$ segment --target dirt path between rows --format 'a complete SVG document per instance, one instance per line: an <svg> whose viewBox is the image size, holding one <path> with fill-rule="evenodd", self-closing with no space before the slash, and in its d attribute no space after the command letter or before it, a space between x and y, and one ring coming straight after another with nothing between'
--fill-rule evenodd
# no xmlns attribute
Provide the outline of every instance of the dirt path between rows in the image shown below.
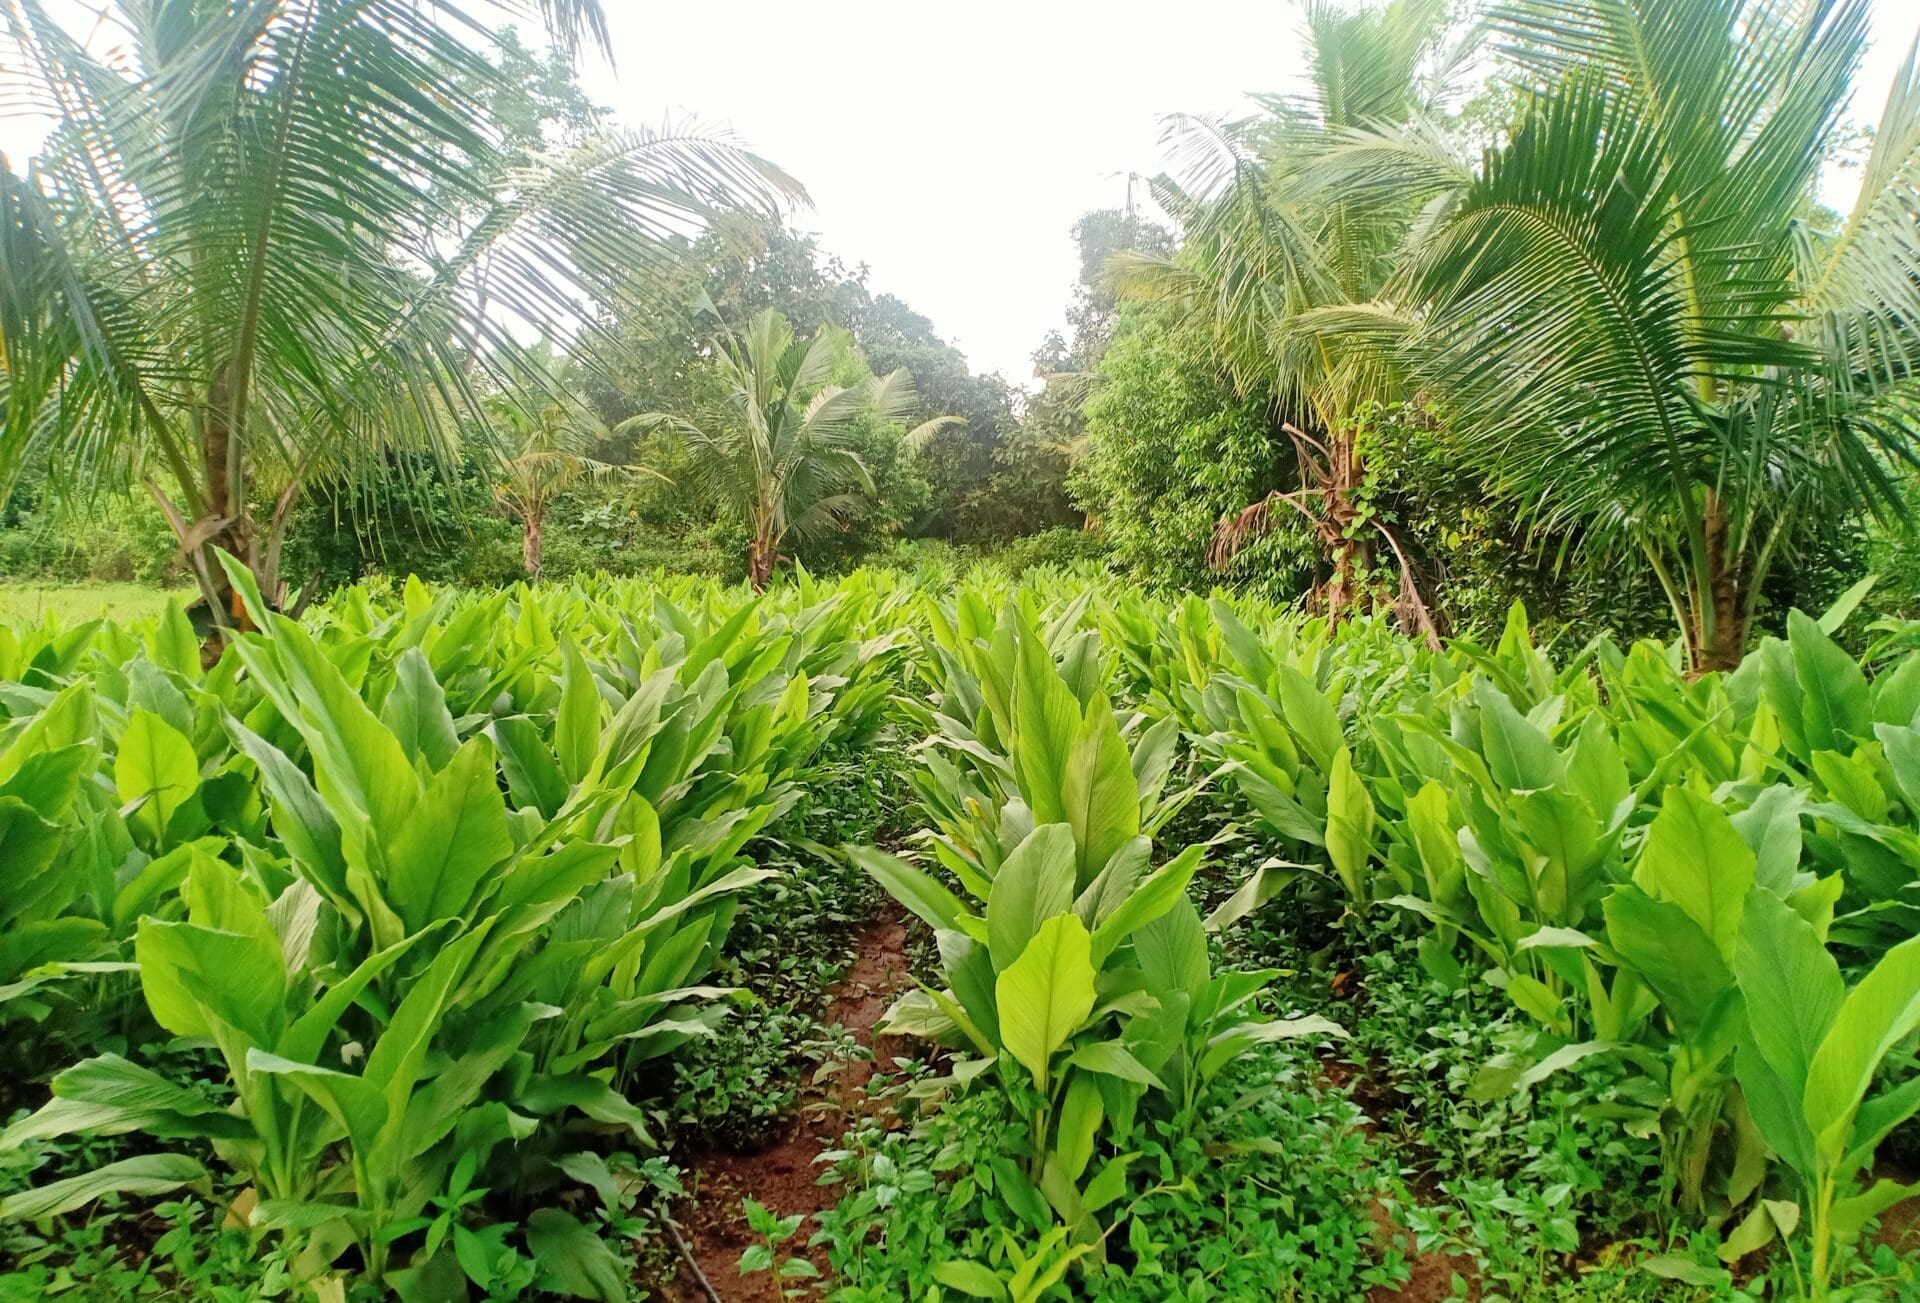
<svg viewBox="0 0 1920 1303"><path fill-rule="evenodd" d="M1457 1257L1443 1249L1420 1251L1408 1243L1409 1237L1387 1205L1375 1199L1368 1208L1380 1245L1397 1244L1406 1252L1410 1278L1403 1285L1375 1285L1366 1296L1366 1303L1439 1303L1456 1297L1453 1282L1456 1273L1469 1283L1469 1298L1479 1298L1477 1271L1470 1259ZM1352 1098L1362 1111L1360 1129L1370 1137L1378 1135L1388 1102L1376 1090L1368 1089L1366 1079L1350 1064L1330 1054L1321 1061L1321 1081L1334 1091L1353 1087Z"/></svg>
<svg viewBox="0 0 1920 1303"><path fill-rule="evenodd" d="M822 1151L834 1148L864 1103L875 1063L885 1064L892 1051L891 1041L875 1038L874 1028L897 995L910 986L905 915L890 901L855 934L856 960L846 976L830 990L821 1022L845 1028L873 1057L840 1064L821 1081L809 1077L783 1140L751 1154L710 1153L692 1156L691 1201L682 1218L685 1239L703 1277L723 1303L778 1303L779 1294L769 1272L743 1278L736 1269L742 1251L757 1241L741 1211L741 1199L751 1197L777 1215L808 1214L809 1221L789 1244L797 1250L812 1234L811 1216L832 1207L841 1196L840 1186L817 1184L822 1171L814 1160ZM669 1296L684 1303L710 1303L710 1295L683 1265ZM815 1265L825 1271L824 1256L814 1252Z"/></svg>
<svg viewBox="0 0 1920 1303"><path fill-rule="evenodd" d="M724 1303L780 1303L780 1295L769 1272L742 1278L736 1267L742 1252L757 1241L741 1210L742 1198L753 1198L777 1215L805 1214L810 1218L789 1246L797 1252L812 1235L811 1215L830 1209L843 1193L839 1186L817 1184L822 1168L813 1160L835 1146L866 1104L866 1087L877 1063L884 1065L895 1050L891 1038L876 1038L873 1030L896 996L910 986L905 914L890 900L854 936L856 959L846 976L831 988L820 1020L844 1027L873 1057L837 1064L831 1075L804 1083L800 1103L779 1142L745 1155L715 1151L689 1156L690 1198L681 1217L684 1237L706 1287L684 1266L666 1288L673 1303L710 1303L714 1294ZM1472 1263L1436 1251L1411 1255L1411 1279L1403 1286L1378 1286L1367 1295L1367 1303L1428 1303L1453 1297L1452 1278L1457 1270L1473 1278ZM1330 1058L1322 1065L1327 1084L1339 1089L1355 1079L1352 1067ZM1402 1234L1386 1207L1376 1204L1371 1211L1384 1244ZM825 1255L813 1250L807 1254L824 1273ZM1371 1132L1377 1124L1371 1115L1362 1125Z"/></svg>

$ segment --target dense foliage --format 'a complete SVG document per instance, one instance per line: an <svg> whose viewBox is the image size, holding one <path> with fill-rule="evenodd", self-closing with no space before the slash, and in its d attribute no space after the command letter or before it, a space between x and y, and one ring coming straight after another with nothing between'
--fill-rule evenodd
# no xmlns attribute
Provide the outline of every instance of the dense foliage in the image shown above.
<svg viewBox="0 0 1920 1303"><path fill-rule="evenodd" d="M110 2L87 39L33 0L0 0L0 61L55 118L48 144L0 187L0 574L164 582L141 617L0 622L0 1297L382 1300L713 1297L880 1300L1871 1300L1920 1297L1920 624L1907 536L1920 292L1920 63L1901 67L1845 215L1816 203L1865 41L1866 0L1411 0L1306 6L1301 77L1243 121L1172 120L1159 224L1134 203L1082 217L1068 325L1036 349L1033 392L975 373L928 321L796 229L797 184L720 135L627 132L575 82L575 53L607 32L594 0ZM499 19L540 22L533 49Z"/></svg>
<svg viewBox="0 0 1920 1303"><path fill-rule="evenodd" d="M163 1197L177 1219L211 1196L274 1252L258 1262L177 1266L435 1298L470 1287L627 1298L628 1242L562 1192L653 1156L679 1125L748 1145L796 1101L788 1075L834 1052L792 999L826 979L779 919L858 917L856 881L794 863L777 830L805 810L873 878L932 930L925 984L898 1000L887 1031L943 1046L935 1067L877 1080L838 1157L847 1195L822 1225L841 1296L1216 1297L1218 1289L1350 1298L1435 1253L1481 1281L1540 1291L1806 1291L1907 1272L1862 1247L1862 1230L1911 1189L1880 1173L1920 1099L1908 1048L1920 1027L1911 910L1920 659L1906 626L1887 626L1861 660L1832 641L1860 594L1723 673L1688 679L1678 645L1594 643L1560 664L1536 648L1517 609L1497 645L1429 650L1375 622L1305 620L1261 599L1162 599L1042 572L1021 586L982 571L949 596L901 574L869 573L754 595L692 579L476 592L349 589L299 622L267 612L209 665L177 606L148 626L18 627L1 632L0 807L10 811L0 1014L28 1064L4 1135L6 1243L34 1281L83 1250L59 1228L94 1202ZM910 783L925 832L906 857L860 845L898 820L870 785L801 796L866 754ZM737 1024L718 968L782 1003ZM806 1246L770 1212L768 1262ZM678 1183L658 1174L638 1205L665 1207Z"/></svg>

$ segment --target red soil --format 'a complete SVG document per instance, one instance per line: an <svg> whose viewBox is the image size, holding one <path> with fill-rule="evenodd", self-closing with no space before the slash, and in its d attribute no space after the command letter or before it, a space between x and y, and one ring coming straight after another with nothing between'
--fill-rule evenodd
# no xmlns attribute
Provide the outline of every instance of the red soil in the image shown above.
<svg viewBox="0 0 1920 1303"><path fill-rule="evenodd" d="M823 1022L843 1026L874 1057L842 1064L830 1075L807 1081L799 1107L780 1142L751 1154L707 1153L694 1158L691 1204L681 1216L687 1245L709 1287L725 1303L778 1303L779 1293L769 1272L742 1278L736 1267L742 1252L757 1241L741 1210L741 1199L751 1197L777 1215L806 1214L809 1220L787 1247L800 1252L812 1233L811 1216L834 1206L841 1193L838 1186L817 1184L824 1170L814 1161L820 1153L836 1146L851 1120L865 1105L865 1089L877 1062L885 1063L891 1047L884 1039L876 1041L873 1030L895 997L910 985L904 916L890 903L856 936L857 960L846 976L830 991ZM683 1265L668 1296L691 1303L709 1303L710 1294ZM816 1250L807 1253L824 1272L825 1256Z"/></svg>

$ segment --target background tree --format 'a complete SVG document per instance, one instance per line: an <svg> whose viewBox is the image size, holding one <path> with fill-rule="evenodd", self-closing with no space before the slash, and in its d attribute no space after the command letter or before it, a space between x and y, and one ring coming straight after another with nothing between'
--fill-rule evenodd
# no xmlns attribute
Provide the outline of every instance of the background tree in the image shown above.
<svg viewBox="0 0 1920 1303"><path fill-rule="evenodd" d="M697 414L647 413L627 423L635 430L669 432L687 446L686 473L736 512L749 529L748 580L756 591L765 589L788 538L846 526L873 503L873 476L858 447L858 431L864 417L895 424L918 403L908 373L898 369L879 379L869 373L839 384L834 377L863 369L845 332L829 328L802 339L783 315L769 308L757 314L742 334L724 332L713 341L714 367L723 392L712 410ZM916 447L952 419L942 417L921 424L902 438L907 447Z"/></svg>
<svg viewBox="0 0 1920 1303"><path fill-rule="evenodd" d="M1844 220L1823 215L1812 201L1823 163L1843 140L1843 114L1868 36L1867 0L1788 6L1740 0L1521 0L1498 9L1490 31L1530 91L1521 120L1475 175L1459 173L1420 130L1360 129L1326 159L1328 181L1357 194L1414 193L1430 199L1441 216L1407 289L1426 308L1421 332L1406 345L1418 379L1450 404L1454 454L1540 527L1573 529L1585 557L1608 566L1637 553L1659 579L1698 670L1729 668L1739 660L1769 571L1807 529L1828 530L1860 508L1898 510L1883 454L1906 455L1914 420L1915 320L1920 319L1920 82L1910 55L1880 119L1856 204Z"/></svg>
<svg viewBox="0 0 1920 1303"><path fill-rule="evenodd" d="M228 618L214 546L241 557L272 601L280 598L279 551L290 511L310 478L381 474L392 451L423 450L449 461L449 433L463 417L486 429L483 389L533 381L509 325L515 319L591 335L582 306L633 292L633 269L671 257L673 235L735 204L769 208L800 191L778 171L714 133L589 131L566 150L533 152L491 113L508 83L475 36L493 20L540 16L566 49L604 27L594 0L499 0L483 9L331 0L269 0L243 5L116 0L85 45L33 0L0 0L0 69L57 123L39 157L0 176L0 334L7 346L0 386L0 490L34 447L48 451L78 482L144 483L165 509L218 619Z"/></svg>
<svg viewBox="0 0 1920 1303"><path fill-rule="evenodd" d="M1129 249L1163 257L1174 249L1174 233L1140 214L1131 204L1131 182L1127 208L1094 210L1082 215L1072 227L1081 267L1067 314L1071 337L1051 331L1033 356L1035 375L1043 384L1023 405L1018 424L996 453L992 492L1008 523L1007 536L1042 528L1086 525L1081 505L1069 487L1070 474L1086 453L1088 436L1084 407L1102 379L1096 373L1112 339L1120 301L1105 267L1115 254Z"/></svg>
<svg viewBox="0 0 1920 1303"><path fill-rule="evenodd" d="M997 458L1016 425L1015 394L1000 376L975 374L962 352L938 336L930 320L893 295L856 300L848 327L876 373L904 368L921 400L916 414L922 422L941 415L954 418L932 429L919 450L919 461L932 489L926 511L911 525L912 534L972 543L1000 540L1022 531L1022 522L1010 518L994 489Z"/></svg>
<svg viewBox="0 0 1920 1303"><path fill-rule="evenodd" d="M693 244L671 292L643 300L636 315L621 314L611 328L628 342L605 384L589 382L590 396L606 421L617 429L636 414L657 411L684 412L713 403L714 372L702 364L716 317L727 331L744 333L755 314L770 307L783 314L798 336L810 336L826 326L844 330L875 372L907 370L919 405L903 417L912 425L945 414L963 418L938 428L921 448L902 454L897 440L874 427L860 436L876 488L874 508L849 532L814 536L806 546L817 555L831 541L840 560L879 540L872 527L885 520L890 531L971 541L1000 538L1021 531L1023 521L1009 517L995 487L996 458L1015 422L1013 392L999 377L975 375L960 351L939 337L928 319L897 298L868 291L864 266L850 267L821 249L816 239L787 227L740 217L718 223L715 230ZM682 475L662 464L681 486L671 497L677 504L693 503ZM698 513L666 523L673 531L702 528ZM626 450L616 446L603 454L617 460Z"/></svg>
<svg viewBox="0 0 1920 1303"><path fill-rule="evenodd" d="M1120 287L1135 298L1172 303L1210 326L1222 366L1243 395L1269 390L1280 404L1278 427L1291 441L1302 481L1297 489L1275 491L1222 522L1215 555L1223 559L1270 525L1277 513L1304 518L1321 539L1330 567L1316 600L1333 617L1365 604L1376 544L1383 537L1398 559L1402 613L1433 637L1433 627L1400 540L1360 502L1366 471L1358 437L1367 414L1404 393L1391 339L1404 311L1385 297L1413 236L1419 211L1414 200L1314 184L1301 165L1362 128L1419 121L1436 108L1449 78L1445 0L1394 0L1379 10L1315 3L1306 7L1307 90L1297 96L1269 99L1265 116L1236 124L1177 117L1168 126L1182 180L1161 180L1158 194L1183 225L1180 255L1120 254L1111 264Z"/></svg>
<svg viewBox="0 0 1920 1303"><path fill-rule="evenodd" d="M495 482L495 498L522 526L522 559L529 578L540 578L545 524L553 504L576 485L586 480L607 479L626 473L644 473L666 478L644 467L609 463L589 454L611 434L589 407L571 396L569 378L578 369L555 357L549 344L534 350L531 361L545 373L545 381L529 392L495 394L487 406L499 433Z"/></svg>
<svg viewBox="0 0 1920 1303"><path fill-rule="evenodd" d="M1164 307L1135 304L1122 309L1082 410L1086 434L1069 481L1075 500L1113 550L1115 559L1142 580L1203 589L1222 580L1250 582L1290 596L1311 581L1318 550L1305 531L1285 521L1239 553L1223 575L1208 564L1214 522L1270 491L1293 471L1290 449L1274 438L1271 394L1241 395L1217 365L1209 333Z"/></svg>

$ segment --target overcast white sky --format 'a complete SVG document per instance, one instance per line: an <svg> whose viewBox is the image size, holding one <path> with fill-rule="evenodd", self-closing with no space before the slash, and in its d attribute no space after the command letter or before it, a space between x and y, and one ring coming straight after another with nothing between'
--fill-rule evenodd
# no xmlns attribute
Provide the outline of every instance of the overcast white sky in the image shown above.
<svg viewBox="0 0 1920 1303"><path fill-rule="evenodd" d="M899 295L965 351L976 369L1030 381L1030 355L1049 329L1061 327L1078 266L1069 228L1082 212L1126 202L1128 174L1160 171L1159 118L1170 112L1234 112L1250 92L1285 90L1299 61L1298 10L1293 0L1187 0L1149 5L1142 0L977 0L965 5L885 0L834 0L802 10L769 0L683 5L609 0L616 65L587 69L588 88L629 122L646 124L689 113L712 125L725 125L807 185L815 205L797 220L849 264L868 263L873 288ZM1877 38L1856 95L1856 117L1877 120L1895 70L1920 24L1920 0L1876 0ZM40 136L35 124L0 119L0 149L17 156ZM1838 178L1824 198L1837 206L1850 200L1849 178Z"/></svg>
<svg viewBox="0 0 1920 1303"><path fill-rule="evenodd" d="M1047 330L1061 326L1078 265L1069 228L1082 211L1125 202L1128 171L1150 175L1162 168L1157 119L1172 111L1231 112L1248 92L1283 90L1298 60L1298 9L1284 0L1185 0L1175 4L1072 0L977 0L967 5L833 0L798 17L790 3L748 0L708 7L621 3L611 4L617 79L598 69L588 83L629 121L650 123L675 110L728 126L807 185L815 206L798 220L848 263L867 262L874 289L899 295L965 351L977 371L1001 371L1018 383L1031 377L1030 356ZM1920 0L1876 0L1876 42L1856 97L1856 113L1877 120L1896 69L1920 25Z"/></svg>

